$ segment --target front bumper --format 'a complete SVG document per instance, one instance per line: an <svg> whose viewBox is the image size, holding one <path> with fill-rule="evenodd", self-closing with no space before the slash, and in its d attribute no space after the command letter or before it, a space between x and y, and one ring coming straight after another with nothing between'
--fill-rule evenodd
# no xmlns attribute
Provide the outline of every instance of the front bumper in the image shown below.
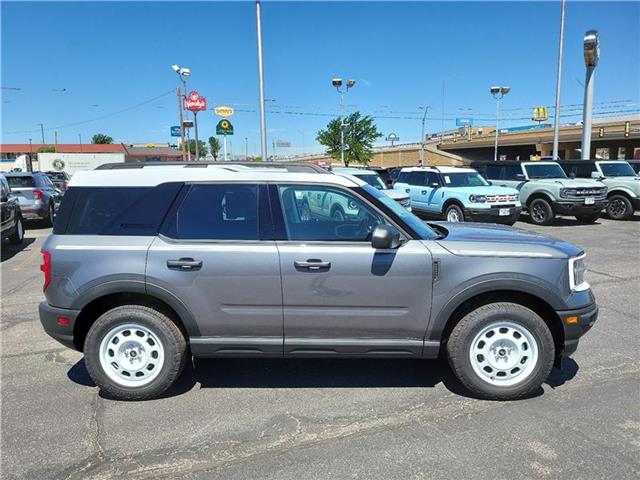
<svg viewBox="0 0 640 480"><path fill-rule="evenodd" d="M69 348L76 349L73 332L76 319L80 312L76 310L64 309L50 306L46 301L39 304L39 315L42 326L47 334L62 344ZM69 323L65 325L61 325L57 320L61 317L69 318Z"/></svg>
<svg viewBox="0 0 640 480"><path fill-rule="evenodd" d="M556 312L562 323L564 331L564 348L560 355L568 356L574 353L578 347L579 339L588 332L596 321L598 316L598 307L596 302L576 310L564 310Z"/></svg>
<svg viewBox="0 0 640 480"><path fill-rule="evenodd" d="M499 206L493 206L490 208L466 208L464 213L467 218L474 222L493 223L512 224L516 222L522 210L522 207L506 206L501 207ZM509 208L509 215L500 215L500 210Z"/></svg>
<svg viewBox="0 0 640 480"><path fill-rule="evenodd" d="M634 211L636 211L640 210L640 197L636 198L631 198L631 203Z"/></svg>
<svg viewBox="0 0 640 480"><path fill-rule="evenodd" d="M598 212L603 210L608 205L608 200L598 200L592 205L585 205L584 201L580 202L570 201L558 201L553 203L553 208L555 213L563 215L578 215Z"/></svg>

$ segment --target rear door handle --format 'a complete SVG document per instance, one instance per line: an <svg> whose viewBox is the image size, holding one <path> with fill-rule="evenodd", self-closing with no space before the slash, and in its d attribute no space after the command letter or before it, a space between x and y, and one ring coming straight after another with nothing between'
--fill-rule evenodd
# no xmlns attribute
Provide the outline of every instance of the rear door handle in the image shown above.
<svg viewBox="0 0 640 480"><path fill-rule="evenodd" d="M422 195L426 195L427 193L427 191L425 190L423 190L421 191Z"/></svg>
<svg viewBox="0 0 640 480"><path fill-rule="evenodd" d="M167 260L167 268L172 269L186 271L190 271L197 270L201 269L203 262L195 260L192 258L182 258L175 260Z"/></svg>
<svg viewBox="0 0 640 480"><path fill-rule="evenodd" d="M405 190L406 193L410 193L411 190L408 188L406 189Z"/></svg>
<svg viewBox="0 0 640 480"><path fill-rule="evenodd" d="M314 259L310 259L306 261L294 261L294 266L299 269L305 269L315 271L325 269L329 269L331 266L331 262Z"/></svg>

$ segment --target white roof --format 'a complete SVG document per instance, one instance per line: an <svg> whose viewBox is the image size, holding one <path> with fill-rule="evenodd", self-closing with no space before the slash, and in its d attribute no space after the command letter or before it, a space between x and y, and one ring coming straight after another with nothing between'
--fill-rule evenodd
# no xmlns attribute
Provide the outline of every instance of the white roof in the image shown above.
<svg viewBox="0 0 640 480"><path fill-rule="evenodd" d="M276 182L280 181L310 183L332 184L350 187L365 185L362 181L333 174L288 172L277 169L260 169L256 168L238 169L229 169L216 167L210 168L185 168L181 166L156 166L139 169L124 169L80 171L73 174L68 187L148 186L154 186L169 182L210 181L239 181L254 182L269 181Z"/></svg>
<svg viewBox="0 0 640 480"><path fill-rule="evenodd" d="M426 171L444 173L465 173L478 172L474 169L466 167L446 166L435 166L433 167L406 167L401 169L401 172L422 171Z"/></svg>

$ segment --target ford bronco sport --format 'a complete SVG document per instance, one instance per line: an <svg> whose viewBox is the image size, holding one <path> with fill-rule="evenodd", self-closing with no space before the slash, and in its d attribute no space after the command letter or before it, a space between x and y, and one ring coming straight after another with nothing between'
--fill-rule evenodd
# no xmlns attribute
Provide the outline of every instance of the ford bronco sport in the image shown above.
<svg viewBox="0 0 640 480"><path fill-rule="evenodd" d="M288 357L385 357L434 358L445 352L456 376L476 396L493 399L517 399L538 390L560 358L575 351L580 337L591 328L599 312L585 276L585 253L565 242L505 226L423 222L379 190L359 180L340 176L260 170L230 170L213 166L186 168L177 166L134 170L105 170L75 173L64 196L53 231L42 247L45 301L38 308L44 330L64 345L83 352L90 377L106 394L119 399L144 399L157 397L175 382L190 357L259 356ZM343 196L359 214L340 218L301 214L300 198L329 192Z"/></svg>

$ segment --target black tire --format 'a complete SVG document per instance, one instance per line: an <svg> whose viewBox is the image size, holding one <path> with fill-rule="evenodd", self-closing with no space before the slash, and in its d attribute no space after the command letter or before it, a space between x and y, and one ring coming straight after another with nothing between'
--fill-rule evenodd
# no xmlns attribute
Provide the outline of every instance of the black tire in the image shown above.
<svg viewBox="0 0 640 480"><path fill-rule="evenodd" d="M591 224L593 223L600 218L601 214L599 211L598 212L576 215L576 218L578 222L586 224Z"/></svg>
<svg viewBox="0 0 640 480"><path fill-rule="evenodd" d="M90 376L103 392L107 393L112 398L123 400L143 400L156 398L174 384L184 368L187 356L187 345L184 335L175 323L165 315L151 308L134 305L125 305L109 310L98 318L91 327L85 340L84 347L85 364ZM112 379L105 371L100 361L100 347L103 340L108 333L120 325L125 325L134 323L149 330L160 343L164 351L164 361L159 373L149 384L134 387L121 385Z"/></svg>
<svg viewBox="0 0 640 480"><path fill-rule="evenodd" d="M456 222L454 221L460 222L464 222L465 218L463 209L457 204L450 204L446 209L444 213L444 219L447 221ZM459 220L450 220L450 214Z"/></svg>
<svg viewBox="0 0 640 480"><path fill-rule="evenodd" d="M23 243L24 237L24 223L22 217L18 215L14 232L9 238L9 242L14 245L19 245Z"/></svg>
<svg viewBox="0 0 640 480"><path fill-rule="evenodd" d="M340 221L344 221L346 217L345 214L344 210L338 205L339 206L334 206L331 210L331 219L333 220Z"/></svg>
<svg viewBox="0 0 640 480"><path fill-rule="evenodd" d="M536 198L531 201L528 207L530 218L533 224L545 226L552 224L555 216L553 210L551 206L547 200L543 198Z"/></svg>
<svg viewBox="0 0 640 480"><path fill-rule="evenodd" d="M52 227L54 222L55 210L54 206L55 205L51 204L49 206L48 213L47 217L44 218L44 225L47 227Z"/></svg>
<svg viewBox="0 0 640 480"><path fill-rule="evenodd" d="M609 202L606 210L607 214L611 219L618 220L627 220L633 216L633 207L631 202L627 196L620 194L614 194L609 197Z"/></svg>
<svg viewBox="0 0 640 480"><path fill-rule="evenodd" d="M555 356L554 340L546 324L535 312L519 304L500 302L482 306L466 315L453 329L448 339L447 346L447 351L449 362L454 373L462 384L475 395L481 398L492 400L513 400L529 396L538 389L547 378L552 368ZM491 383L478 374L472 365L470 353L475 337L485 329L499 322L508 322L526 330L535 341L538 353L537 360L530 368L529 373L520 381L512 385L496 385Z"/></svg>

